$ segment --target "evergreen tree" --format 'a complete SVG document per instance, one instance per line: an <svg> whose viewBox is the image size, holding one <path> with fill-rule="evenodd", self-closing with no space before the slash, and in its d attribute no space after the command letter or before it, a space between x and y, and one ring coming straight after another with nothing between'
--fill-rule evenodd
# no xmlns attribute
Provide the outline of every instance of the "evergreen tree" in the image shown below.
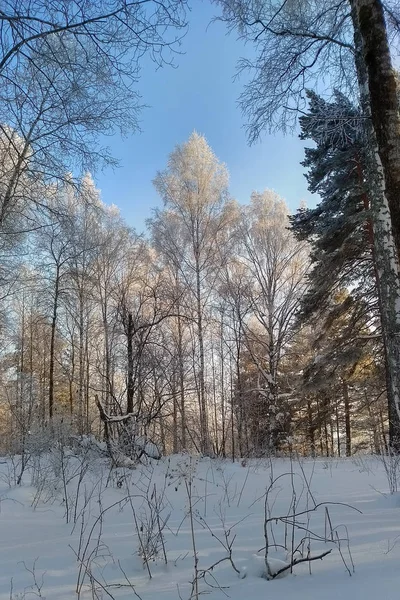
<svg viewBox="0 0 400 600"><path fill-rule="evenodd" d="M309 113L301 117L301 138L314 140L316 147L305 149L306 157L302 165L308 169L306 176L310 192L320 194L321 201L314 209L300 208L291 219L291 228L298 239L308 241L311 245L312 268L309 274L309 289L303 301L303 317L307 318L317 312L328 308L333 293L345 288L352 288L352 296L343 296L344 310L348 310L350 302L356 299L367 303L370 308L376 304L376 289L374 275L374 242L370 216L368 192L363 174L365 166L363 126L360 112L341 94L337 91L333 102L327 102L313 92L308 92L310 104Z"/></svg>
<svg viewBox="0 0 400 600"><path fill-rule="evenodd" d="M308 169L307 176L310 192L320 194L321 202L313 209L301 208L291 219L291 228L298 239L308 241L311 245L312 268L308 276L309 288L303 300L300 318L302 322L311 322L317 315L319 319L319 332L313 343L318 355L317 362L311 361L304 373L306 387L322 392L329 387L329 397L335 396L335 386L341 395L343 387L368 349L368 333L374 333L374 338L380 330L381 307L377 290L373 227L371 221L369 192L364 174L368 165L365 150L366 143L361 112L337 91L333 102L327 102L314 93L309 91L309 112L301 118L301 138L314 140L316 147L306 149L306 157L302 164ZM373 342L377 361L382 363L383 349L382 341L379 337ZM331 403L331 413L326 417L338 420L337 405ZM339 326L340 334L331 335ZM321 353L321 342L325 349ZM350 442L346 450L350 453Z"/></svg>

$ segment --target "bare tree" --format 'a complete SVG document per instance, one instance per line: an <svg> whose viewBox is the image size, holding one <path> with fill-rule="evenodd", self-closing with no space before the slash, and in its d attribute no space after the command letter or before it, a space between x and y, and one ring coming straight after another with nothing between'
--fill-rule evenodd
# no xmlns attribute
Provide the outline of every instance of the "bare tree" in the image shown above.
<svg viewBox="0 0 400 600"><path fill-rule="evenodd" d="M84 0L65 0L55 3L50 0L33 0L28 3L17 0L5 0L0 10L0 137L7 142L16 157L8 170L7 185L1 199L0 224L2 228L5 214L16 204L16 187L21 177L43 181L65 180L65 174L92 170L100 163L115 164L108 149L100 144L99 135L137 130L140 101L136 87L141 60L147 54L158 66L170 62L185 31L185 0L167 0L161 3L148 0L137 2L98 0L89 3ZM24 198L27 204L34 202L40 205L43 200L38 194L29 194L25 191Z"/></svg>
<svg viewBox="0 0 400 600"><path fill-rule="evenodd" d="M73 226L69 234L71 241L71 258L69 262L67 289L64 300L65 310L64 321L65 337L69 337L69 360L65 367L70 383L70 414L76 416L79 432L90 433L90 404L89 400L91 375L90 368L90 338L93 334L96 307L95 296L95 284L94 277L97 257L102 250L101 241L97 233L99 223L104 216L104 208L99 197L99 191L95 188L91 175L86 173L74 195L74 203L69 206L69 219Z"/></svg>
<svg viewBox="0 0 400 600"><path fill-rule="evenodd" d="M249 414L245 407L244 388L245 388L242 365L242 360L244 352L246 322L252 309L251 295L249 291L252 287L253 281L249 269L239 258L236 251L226 265L222 275L222 280L218 291L221 299L225 304L225 337L224 341L229 351L230 390L231 394L230 401L231 415L230 430L232 458L234 459L236 450L235 435L235 425L236 425L238 449L239 456L246 456L249 450L247 422Z"/></svg>
<svg viewBox="0 0 400 600"><path fill-rule="evenodd" d="M28 5L21 0L5 0L0 11L0 44L1 50L0 75L12 67L17 68L20 57L25 58L36 39L46 43L62 34L67 33L80 42L89 39L93 40L100 54L110 54L108 59L114 66L127 68L138 56L142 56L147 50L151 51L153 56L162 61L164 47L171 48L179 39L179 34L168 35L170 30L185 27L184 14L185 2L170 0L160 3L154 3L150 0L143 2L119 0L113 3L104 0L88 3L83 0L62 0L55 5L51 0L31 0ZM120 51L115 54L106 51L114 48ZM126 56L129 50L133 50L133 57ZM124 58L128 63L120 62Z"/></svg>
<svg viewBox="0 0 400 600"><path fill-rule="evenodd" d="M93 274L98 315L98 343L96 349L97 356L95 362L99 380L97 392L107 413L114 414L119 413L115 391L115 350L117 334L115 317L117 309L116 294L118 280L117 275L131 242L131 232L122 219L116 207L108 207L104 212L103 218L99 220L98 229L96 233L100 250L96 255Z"/></svg>
<svg viewBox="0 0 400 600"><path fill-rule="evenodd" d="M247 289L253 318L246 322L244 330L247 349L257 369L257 376L253 384L255 396L262 398L262 402L268 412L268 423L269 433L265 432L271 449L279 443L279 437L285 430L284 423L288 421L289 415L285 407L280 382L281 363L295 330L295 316L305 289L305 276L308 265L308 250L306 244L297 242L291 232L287 230L288 220L288 210L283 200L273 193L267 191L262 194L253 192L250 206L244 208L239 226L240 244L238 254L251 273L252 285Z"/></svg>
<svg viewBox="0 0 400 600"><path fill-rule="evenodd" d="M227 200L228 173L225 166L219 162L204 138L194 132L187 143L178 147L170 156L167 170L157 175L155 185L165 203L165 211L156 211L156 215L151 224L159 244L179 269L195 299L195 315L197 327L198 366L197 370L201 439L201 451L207 454L210 450L208 424L208 413L206 393L204 323L204 310L210 294L205 287L206 281L210 283L216 276L221 259L219 253L219 243L229 219Z"/></svg>
<svg viewBox="0 0 400 600"><path fill-rule="evenodd" d="M306 86L313 86L327 75L333 84L358 96L362 111L359 127L365 131L366 146L369 150L368 165L366 175L371 201L371 208L378 278L377 284L381 301L381 319L386 358L386 376L391 428L391 444L400 450L400 356L397 341L400 330L400 277L399 258L400 242L399 193L400 171L400 125L395 77L392 69L383 6L381 0L331 0L322 4L316 0L289 1L254 3L247 0L221 0L223 18L247 40L254 39L258 49L258 56L254 62L245 61L241 66L253 69L254 77L247 86L242 97L242 106L250 118L250 139L254 140L265 127L286 126L287 122L294 124L298 111L304 107L302 97ZM396 14L389 10L390 17L397 27ZM357 81L356 89L350 84Z"/></svg>
<svg viewBox="0 0 400 600"><path fill-rule="evenodd" d="M55 209L63 212L63 218L56 223L51 221L46 223L44 228L39 230L36 238L37 260L38 266L46 275L49 292L49 311L51 315L51 328L49 358L48 416L51 421L55 413L55 380L54 376L55 370L55 349L60 302L66 290L67 280L74 252L74 247L72 241L72 225L68 213L68 205L74 201L70 194L71 190L67 188L64 192L52 196L51 202Z"/></svg>
<svg viewBox="0 0 400 600"><path fill-rule="evenodd" d="M298 2L287 0L256 2L245 0L215 0L223 9L221 19L226 22L230 30L237 30L241 38L255 45L255 58L241 59L238 70L249 70L251 77L240 98L241 107L248 120L247 125L250 142L255 141L264 129L289 128L296 124L297 113L306 107L305 87L313 88L319 79L329 79L332 86L355 93L357 88L355 72L352 24L348 0L332 0L322 3L317 0L302 0Z"/></svg>

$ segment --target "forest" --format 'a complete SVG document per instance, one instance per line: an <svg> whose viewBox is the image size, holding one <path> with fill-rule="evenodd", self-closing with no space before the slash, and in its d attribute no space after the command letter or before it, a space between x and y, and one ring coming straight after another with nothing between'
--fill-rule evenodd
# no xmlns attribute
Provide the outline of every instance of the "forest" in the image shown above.
<svg viewBox="0 0 400 600"><path fill-rule="evenodd" d="M188 142L172 151L166 170L156 176L154 183L165 204L148 223L148 236L139 238L123 221L116 207L104 206L89 173L73 188L68 183L51 190L44 210L35 208L35 229L24 235L8 233L9 272L4 272L4 293L2 436L3 451L20 451L20 445L55 421L68 421L76 434L104 437L104 426L95 398L109 416L126 417L136 425L131 438L147 436L165 453L190 451L221 456L256 456L295 449L303 454L344 455L362 449L379 452L387 445L387 417L382 346L371 256L365 223L359 222L345 244L358 244L356 255L339 257L337 248L320 251L324 236L310 244L307 228L318 227L317 209L300 209L290 225L286 203L273 191L254 192L248 205L241 206L229 197L227 169L213 153L203 136L193 133ZM317 305L318 320L302 321L302 314L312 312ZM327 274L340 268L334 281L327 281ZM310 272L316 282L310 286Z"/></svg>
<svg viewBox="0 0 400 600"><path fill-rule="evenodd" d="M400 324L398 268L399 115L396 71L392 68L390 43L400 27L396 9L379 2L333 2L323 9L315 2L262 3L257 7L246 1L220 0L221 18L247 40L254 40L259 53L256 64L239 66L252 69L253 77L242 92L241 104L249 120L249 141L256 139L264 128L286 128L298 115L302 139L308 142L302 165L311 191L316 197L316 208L301 206L291 216L283 198L271 190L255 191L244 205L230 195L228 168L213 152L204 136L194 131L188 140L172 149L165 168L154 175L154 186L164 206L154 210L144 235L139 235L123 221L117 206L104 205L90 171L100 164L113 166L113 158L99 143L99 134L137 129L140 101L131 88L138 82L141 57L148 54L157 64L167 64L186 30L187 5L179 0L158 4L61 2L8 0L1 17L1 234L1 452L23 452L28 442L57 423L69 424L71 434L105 439L112 456L137 456L149 442L163 455L184 451L231 458L297 452L303 455L346 456L361 450L380 454L397 448L400 394L400 357L396 335ZM332 89L329 98L313 90L324 71L329 73Z"/></svg>
<svg viewBox="0 0 400 600"><path fill-rule="evenodd" d="M103 199L96 178L119 165L105 140L138 135L145 103L140 94L143 74L151 63L155 76L177 67L190 28L192 4L184 0L1 0L0 15L0 600L79 600L128 599L197 600L207 593L212 600L277 597L293 600L398 597L400 454L400 117L399 58L400 8L397 0L213 0L214 19L252 51L238 63L235 77L247 73L238 102L250 145L267 133L299 135L305 147L301 165L313 203L290 210L284 198L267 184L239 201L232 192L229 167L195 123L184 140L180 129L163 165L151 175L158 200L140 235L122 213L117 190L111 204ZM282 167L288 177L297 166L288 161ZM138 168L131 156L127 168Z"/></svg>

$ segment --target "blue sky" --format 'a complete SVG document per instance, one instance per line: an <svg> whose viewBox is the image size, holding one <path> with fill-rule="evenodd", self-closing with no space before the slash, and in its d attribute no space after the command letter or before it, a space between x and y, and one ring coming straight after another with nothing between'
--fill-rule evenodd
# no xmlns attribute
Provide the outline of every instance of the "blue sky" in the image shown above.
<svg viewBox="0 0 400 600"><path fill-rule="evenodd" d="M164 67L158 70L150 63L143 69L138 87L144 104L150 106L141 113L141 132L125 139L115 136L106 140L114 156L122 162L117 170L108 170L95 176L96 183L101 190L103 202L116 204L129 224L141 232L153 208L162 205L151 183L157 172L165 168L168 156L175 146L186 141L193 130L203 134L219 159L226 163L230 173L230 192L241 204L248 201L252 190L272 189L285 198L291 211L297 208L301 200L306 200L308 205L315 205L315 200L308 192L300 162L303 158L303 144L296 135L264 135L261 142L248 147L242 116L236 102L245 80L233 81L237 59L253 50L236 39L235 34L226 35L226 26L220 22L209 23L219 9L206 0L196 0L189 16L190 28L182 44L183 55L176 57L177 68Z"/></svg>

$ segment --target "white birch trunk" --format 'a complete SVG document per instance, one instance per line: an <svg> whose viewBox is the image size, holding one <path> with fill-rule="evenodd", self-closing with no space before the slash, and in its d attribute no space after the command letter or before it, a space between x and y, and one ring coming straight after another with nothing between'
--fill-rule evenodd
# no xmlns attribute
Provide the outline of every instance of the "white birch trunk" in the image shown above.
<svg viewBox="0 0 400 600"><path fill-rule="evenodd" d="M371 118L371 113L368 74L366 63L365 49L359 28L358 13L358 0L351 0L356 54L356 65L359 84L361 105L364 113L367 133L368 165L366 176L371 198L372 223L374 234L377 286L380 300L382 334L385 353L386 380L388 404L390 445L396 451L400 451L400 276L399 260L393 234L392 222L386 190L384 174L376 137Z"/></svg>

